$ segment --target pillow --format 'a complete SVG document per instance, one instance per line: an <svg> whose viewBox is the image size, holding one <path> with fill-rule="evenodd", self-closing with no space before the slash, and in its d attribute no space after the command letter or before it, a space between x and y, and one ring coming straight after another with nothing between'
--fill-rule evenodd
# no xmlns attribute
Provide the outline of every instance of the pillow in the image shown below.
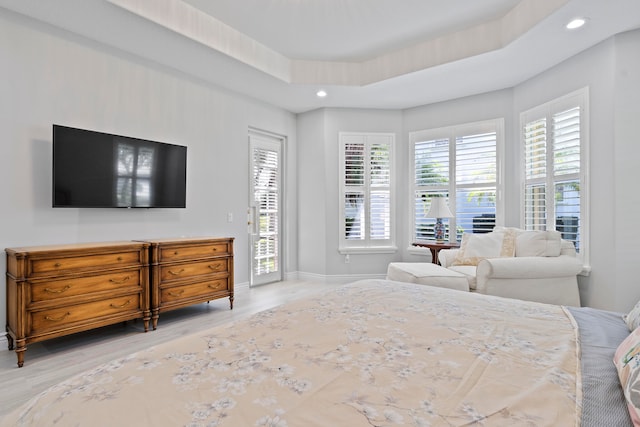
<svg viewBox="0 0 640 427"><path fill-rule="evenodd" d="M624 316L624 319L630 331L634 331L636 329L640 326L640 302L639 300L629 313Z"/></svg>
<svg viewBox="0 0 640 427"><path fill-rule="evenodd" d="M576 249L574 243L570 241L563 239L561 239L561 249L560 254L563 255L576 256Z"/></svg>
<svg viewBox="0 0 640 427"><path fill-rule="evenodd" d="M516 228L511 228L496 226L493 231L499 231L512 230L516 233L515 254L516 257L528 257L532 256L553 257L559 256L561 252L561 233L557 231L553 230L544 231L540 230L533 230L529 231Z"/></svg>
<svg viewBox="0 0 640 427"><path fill-rule="evenodd" d="M561 247L561 233L557 231L526 231L520 234L516 239L516 256L531 256L556 257L560 255Z"/></svg>
<svg viewBox="0 0 640 427"><path fill-rule="evenodd" d="M640 426L640 328L636 328L617 348L613 360L617 370L619 379L623 390L630 416L633 422L634 426Z"/></svg>
<svg viewBox="0 0 640 427"><path fill-rule="evenodd" d="M515 233L512 229L503 231L480 234L464 233L462 237L462 242L460 248L452 265L477 265L481 260L489 258L506 257L513 257L515 252Z"/></svg>

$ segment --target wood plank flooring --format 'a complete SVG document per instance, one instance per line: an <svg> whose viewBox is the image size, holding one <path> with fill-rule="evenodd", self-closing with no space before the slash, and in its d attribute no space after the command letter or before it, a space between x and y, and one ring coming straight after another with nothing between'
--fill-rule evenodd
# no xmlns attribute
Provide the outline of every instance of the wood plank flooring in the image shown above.
<svg viewBox="0 0 640 427"><path fill-rule="evenodd" d="M251 288L246 286L236 288L233 310L229 310L229 299L226 298L160 314L157 330L144 333L143 325L141 321L109 326L95 330L28 345L23 368L18 368L15 352L4 349L0 349L0 418L27 400L59 382L100 364L175 338L246 317L254 313L297 299L322 292L340 285L306 281L284 281Z"/></svg>

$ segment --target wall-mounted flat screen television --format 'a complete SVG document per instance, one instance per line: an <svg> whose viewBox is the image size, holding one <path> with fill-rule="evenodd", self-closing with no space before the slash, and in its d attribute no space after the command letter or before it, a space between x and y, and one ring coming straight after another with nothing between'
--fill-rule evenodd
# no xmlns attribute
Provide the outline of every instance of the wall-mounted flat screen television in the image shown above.
<svg viewBox="0 0 640 427"><path fill-rule="evenodd" d="M63 126L53 124L53 207L86 208L184 208L186 204L186 169L187 147L183 146Z"/></svg>

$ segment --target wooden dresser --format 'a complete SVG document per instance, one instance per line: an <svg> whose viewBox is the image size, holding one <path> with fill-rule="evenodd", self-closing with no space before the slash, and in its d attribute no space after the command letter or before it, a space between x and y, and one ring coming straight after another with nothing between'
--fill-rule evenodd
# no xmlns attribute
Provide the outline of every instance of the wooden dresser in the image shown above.
<svg viewBox="0 0 640 427"><path fill-rule="evenodd" d="M10 351L15 346L19 367L23 366L27 344L133 319L144 319L144 331L148 330L150 317L149 280L149 242L118 242L13 248L6 249L7 263L6 283L7 289L7 335Z"/></svg>
<svg viewBox="0 0 640 427"><path fill-rule="evenodd" d="M233 238L182 238L178 239L146 240L151 246L151 305L153 329L156 329L159 313L228 296L233 310L234 291Z"/></svg>

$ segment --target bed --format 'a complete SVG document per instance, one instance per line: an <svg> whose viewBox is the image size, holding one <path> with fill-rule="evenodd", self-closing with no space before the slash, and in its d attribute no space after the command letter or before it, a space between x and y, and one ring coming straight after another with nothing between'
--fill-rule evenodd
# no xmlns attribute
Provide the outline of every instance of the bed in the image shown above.
<svg viewBox="0 0 640 427"><path fill-rule="evenodd" d="M102 365L55 385L6 416L0 426L125 426L269 426L276 427L319 426L580 426L623 426L632 425L612 359L614 350L630 334L620 314L582 308L573 308L481 295L440 288L382 280L363 280L332 289L318 296L306 298L255 314L251 317L168 342Z"/></svg>

